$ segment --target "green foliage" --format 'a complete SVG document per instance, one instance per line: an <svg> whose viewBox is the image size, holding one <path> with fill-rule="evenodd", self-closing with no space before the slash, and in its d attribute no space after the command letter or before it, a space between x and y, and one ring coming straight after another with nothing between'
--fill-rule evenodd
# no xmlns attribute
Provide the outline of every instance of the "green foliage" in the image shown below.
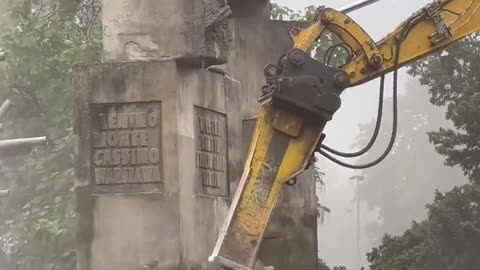
<svg viewBox="0 0 480 270"><path fill-rule="evenodd" d="M414 223L410 229L400 236L385 236L380 246L367 255L373 270L389 269L394 270L422 270L427 269L464 270L477 269L480 264L478 253L480 246L480 165L479 159L480 139L480 117L479 82L478 71L480 67L480 58L478 54L480 47L479 37L474 35L461 41L442 52L431 56L411 66L409 72L420 78L420 82L428 87L431 94L431 101L434 105L447 107L446 118L452 121L455 129L451 128L441 128L436 132L429 133L430 140L435 146L436 150L447 158L446 164L450 166L458 165L472 182L461 187L455 187L452 191L445 193L437 192L433 203L427 206L428 212L427 218L423 222Z"/></svg>
<svg viewBox="0 0 480 270"><path fill-rule="evenodd" d="M399 97L399 121L398 137L392 153L379 165L361 172L367 181L361 183L357 196L368 205L370 209L379 209L380 223L369 226L368 232L375 241L385 233L399 234L408 228L412 219L420 220L424 218L426 214L425 205L431 201L432 193L436 188L445 191L450 190L453 186L467 183L466 179L458 169L450 168L443 165L444 158L435 152L434 148L429 142L427 132L450 125L443 117L444 108L434 106L428 103L429 96L428 90L412 80L406 86L406 92ZM374 148L360 159L359 163L365 163L378 157L384 150L390 138L392 119L391 98L385 98L381 132ZM370 123L361 126L361 132L356 146L363 147L369 141L375 125L375 118ZM388 92L389 85L385 88Z"/></svg>
<svg viewBox="0 0 480 270"><path fill-rule="evenodd" d="M7 53L6 63L0 65L0 95L13 101L15 106L5 123L6 128L2 136L9 138L47 135L49 139L49 146L35 151L29 155L2 160L3 175L0 181L0 187L9 189L12 193L7 200L1 202L3 210L0 231L0 245L5 262L0 263L0 268L30 270L75 269L74 238L75 214L73 196L73 145L71 133L72 101L70 68L75 63L96 61L100 59L101 33L97 17L99 13L99 4L92 0L85 1L49 0L37 1L21 0L7 1L0 17L8 17L0 31L0 47L5 49Z"/></svg>
<svg viewBox="0 0 480 270"><path fill-rule="evenodd" d="M319 265L318 270L331 270L330 268L323 260L319 259Z"/></svg>
<svg viewBox="0 0 480 270"><path fill-rule="evenodd" d="M272 3L271 16L272 20L298 21L307 22L312 22L314 18L316 8L312 4L312 6L305 7L303 10L295 11L285 6L281 6L276 3Z"/></svg>
<svg viewBox="0 0 480 270"><path fill-rule="evenodd" d="M336 266L332 268L329 267L323 260L319 259L319 261L318 266L319 264L318 270L347 270L347 268L343 266Z"/></svg>
<svg viewBox="0 0 480 270"><path fill-rule="evenodd" d="M480 263L478 252L480 245L480 185L467 185L455 188L451 191L444 194L437 192L433 204L428 206L428 219L419 223L414 222L411 228L400 236L385 236L380 247L374 249L367 255L372 270L401 270L405 269L412 270L428 270L432 269L459 270L467 270L476 269Z"/></svg>
<svg viewBox="0 0 480 270"><path fill-rule="evenodd" d="M421 83L428 86L432 96L431 102L436 105L447 107L446 118L452 121L456 130L443 128L429 134L430 139L439 153L447 157L446 164L450 166L459 165L472 182L480 183L480 108L480 80L478 74L480 67L480 35L473 35L448 48L445 52L437 54L415 64L409 70L412 75L419 76Z"/></svg>

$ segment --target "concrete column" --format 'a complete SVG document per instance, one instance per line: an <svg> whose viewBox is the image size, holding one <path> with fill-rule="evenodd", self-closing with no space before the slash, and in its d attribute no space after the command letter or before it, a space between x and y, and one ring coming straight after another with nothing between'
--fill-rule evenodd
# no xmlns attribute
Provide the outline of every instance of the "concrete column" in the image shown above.
<svg viewBox="0 0 480 270"><path fill-rule="evenodd" d="M228 53L228 45L229 37L227 17L232 13L225 0L102 0L102 17L104 37L103 44L103 58L105 62L132 61L167 60L182 59L198 66L225 63Z"/></svg>
<svg viewBox="0 0 480 270"><path fill-rule="evenodd" d="M232 12L232 17L237 18L248 18L256 20L257 19L270 19L270 9L271 5L269 0L228 0L228 4L231 8Z"/></svg>
<svg viewBox="0 0 480 270"><path fill-rule="evenodd" d="M203 0L103 0L102 14L104 35L103 64L75 67L74 72L76 157L76 194L79 214L78 251L78 270L215 270L207 262L243 170L243 150L248 147L254 122L249 119L256 115L258 94L264 82L263 67L268 63L275 63L279 56L291 47L287 32L290 23L269 21L269 2L264 0L227 0ZM310 171L303 175L295 187L285 187L259 256L265 266L272 265L277 270L314 269L316 264L316 225L313 178ZM207 66L223 64L227 75L206 71Z"/></svg>
<svg viewBox="0 0 480 270"><path fill-rule="evenodd" d="M240 139L241 121L236 114L239 110L238 83L217 74L180 65L173 61L167 62L105 64L89 66L76 66L74 73L75 105L75 134L77 139L76 188L80 217L78 260L78 270L185 269L210 269L207 260L227 210L231 193L229 179L239 179L241 167Z"/></svg>

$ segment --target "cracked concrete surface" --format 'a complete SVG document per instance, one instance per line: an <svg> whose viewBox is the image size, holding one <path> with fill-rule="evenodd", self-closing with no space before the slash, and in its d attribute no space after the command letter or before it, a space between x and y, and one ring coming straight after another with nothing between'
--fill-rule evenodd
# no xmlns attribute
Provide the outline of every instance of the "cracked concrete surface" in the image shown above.
<svg viewBox="0 0 480 270"><path fill-rule="evenodd" d="M167 0L144 0L140 1L128 0L103 0L103 10L102 14L104 35L104 49L103 58L106 62L143 61L169 59L174 57L178 59L187 58L192 65L207 66L214 64L225 64L229 53L231 34L228 19L231 15L231 9L225 0L204 0L200 1L182 0L173 1Z"/></svg>

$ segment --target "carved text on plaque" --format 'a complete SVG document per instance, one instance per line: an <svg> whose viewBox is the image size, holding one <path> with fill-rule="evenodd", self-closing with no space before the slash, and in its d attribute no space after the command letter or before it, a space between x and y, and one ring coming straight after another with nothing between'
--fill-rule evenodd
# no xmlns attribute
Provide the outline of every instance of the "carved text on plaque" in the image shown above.
<svg viewBox="0 0 480 270"><path fill-rule="evenodd" d="M96 185L127 184L150 183L161 182L161 142L160 103L126 103L124 104L95 104L95 108L93 111L93 153L94 177Z"/></svg>
<svg viewBox="0 0 480 270"><path fill-rule="evenodd" d="M195 118L196 170L197 180L200 184L202 192L208 195L224 196L228 196L227 163L227 135L226 116L216 112L196 107L195 110Z"/></svg>

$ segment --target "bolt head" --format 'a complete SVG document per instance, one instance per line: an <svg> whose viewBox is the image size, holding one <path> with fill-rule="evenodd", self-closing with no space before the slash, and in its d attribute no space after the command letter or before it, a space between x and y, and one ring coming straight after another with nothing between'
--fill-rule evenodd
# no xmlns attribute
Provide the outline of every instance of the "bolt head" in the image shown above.
<svg viewBox="0 0 480 270"><path fill-rule="evenodd" d="M306 54L299 50L295 50L291 52L289 56L290 60L295 64L299 66L304 63L304 62L306 58Z"/></svg>
<svg viewBox="0 0 480 270"><path fill-rule="evenodd" d="M326 9L323 14L323 18L327 21L331 21L335 19L335 13L330 9Z"/></svg>
<svg viewBox="0 0 480 270"><path fill-rule="evenodd" d="M383 57L381 55L377 54L375 54L374 56L373 54L372 60L372 64L373 64L378 67L379 66L383 63Z"/></svg>
<svg viewBox="0 0 480 270"><path fill-rule="evenodd" d="M335 74L335 81L338 86L342 87L346 87L350 83L350 79L349 77L346 73L342 72L337 72L339 73Z"/></svg>

